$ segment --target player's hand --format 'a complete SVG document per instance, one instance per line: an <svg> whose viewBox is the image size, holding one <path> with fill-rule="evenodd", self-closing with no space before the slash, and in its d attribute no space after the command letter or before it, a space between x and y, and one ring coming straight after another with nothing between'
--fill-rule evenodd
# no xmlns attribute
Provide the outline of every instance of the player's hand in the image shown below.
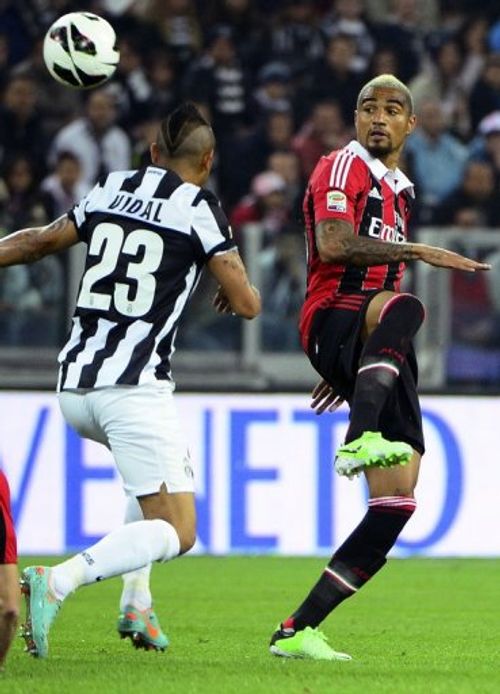
<svg viewBox="0 0 500 694"><path fill-rule="evenodd" d="M449 250L437 247L429 246L425 244L416 244L419 254L419 259L435 267L439 267L460 270L470 272L482 271L491 269L491 265L486 263L481 263Z"/></svg>
<svg viewBox="0 0 500 694"><path fill-rule="evenodd" d="M328 410L330 412L334 412L344 401L340 396L335 393L331 385L324 380L321 380L315 387L312 392L312 401L310 407L315 410L316 414L319 415Z"/></svg>
<svg viewBox="0 0 500 694"><path fill-rule="evenodd" d="M213 299L212 303L217 313L226 314L233 314L233 311L231 305L222 288L223 287L219 287Z"/></svg>

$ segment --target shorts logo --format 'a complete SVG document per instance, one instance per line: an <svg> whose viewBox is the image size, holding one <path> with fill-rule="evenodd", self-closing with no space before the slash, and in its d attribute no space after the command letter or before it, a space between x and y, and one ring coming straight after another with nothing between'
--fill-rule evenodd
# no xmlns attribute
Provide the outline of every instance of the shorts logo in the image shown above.
<svg viewBox="0 0 500 694"><path fill-rule="evenodd" d="M347 209L347 199L345 193L337 190L332 191L327 191L327 210L337 212L345 213Z"/></svg>

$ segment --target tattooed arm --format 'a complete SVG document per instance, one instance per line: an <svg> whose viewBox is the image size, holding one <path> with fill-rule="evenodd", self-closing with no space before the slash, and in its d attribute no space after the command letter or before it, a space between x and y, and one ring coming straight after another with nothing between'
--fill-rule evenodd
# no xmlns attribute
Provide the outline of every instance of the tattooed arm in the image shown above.
<svg viewBox="0 0 500 694"><path fill-rule="evenodd" d="M472 260L451 251L436 247L418 243L392 243L355 235L351 224L342 220L322 220L316 227L316 241L321 261L329 263L350 264L362 267L385 264L391 262L407 262L411 260L420 260L437 267L465 270L471 272L490 269L489 265Z"/></svg>
<svg viewBox="0 0 500 694"><path fill-rule="evenodd" d="M77 243L79 238L74 224L66 214L51 223L42 227L26 228L5 237L0 241L0 267L34 262L45 256L65 249Z"/></svg>
<svg viewBox="0 0 500 694"><path fill-rule="evenodd" d="M232 250L212 257L208 263L209 269L220 285L212 303L218 313L234 313L242 317L250 319L258 315L261 309L260 293L249 281L245 267L237 250Z"/></svg>

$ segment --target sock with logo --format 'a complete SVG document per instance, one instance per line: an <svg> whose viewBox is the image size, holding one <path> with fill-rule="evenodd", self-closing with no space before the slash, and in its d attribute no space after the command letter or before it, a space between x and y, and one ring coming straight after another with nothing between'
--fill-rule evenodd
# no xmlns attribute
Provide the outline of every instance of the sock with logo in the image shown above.
<svg viewBox="0 0 500 694"><path fill-rule="evenodd" d="M281 628L284 636L288 636L309 626L315 628L343 601L358 591L386 562L386 555L396 542L397 538L412 515L416 507L415 499L401 496L371 498L368 503L369 508L362 521L332 557L320 578L300 607L286 620L282 623Z"/></svg>
<svg viewBox="0 0 500 694"><path fill-rule="evenodd" d="M124 612L126 608L131 605L141 611L148 609L152 606L152 597L150 589L150 576L152 565L151 563L134 571L123 574L123 588L120 599L120 612ZM144 519L141 507L136 497L130 496L127 500L125 515L125 524Z"/></svg>
<svg viewBox="0 0 500 694"><path fill-rule="evenodd" d="M364 346L356 379L354 392L351 403L350 422L345 441L348 443L356 439L367 431L378 431L380 413L399 375L400 368L405 359L412 339L417 332L424 319L425 311L422 303L415 297L409 294L398 294L388 301L381 312L378 326L368 338Z"/></svg>
<svg viewBox="0 0 500 694"><path fill-rule="evenodd" d="M171 524L161 519L135 521L111 532L90 548L51 569L50 576L50 585L58 599L62 599L82 585L88 584L138 569L147 565L154 561L167 561L177 556L181 550L178 534Z"/></svg>

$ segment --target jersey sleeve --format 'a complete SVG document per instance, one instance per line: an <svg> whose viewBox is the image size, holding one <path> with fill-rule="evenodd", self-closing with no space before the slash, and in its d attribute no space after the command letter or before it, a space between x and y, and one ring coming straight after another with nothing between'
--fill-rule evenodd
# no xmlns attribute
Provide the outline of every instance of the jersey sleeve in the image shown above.
<svg viewBox="0 0 500 694"><path fill-rule="evenodd" d="M361 160L347 150L341 150L333 160L328 158L321 160L310 182L310 192L312 196L314 208L314 217L317 222L328 219L338 219L346 221L354 225L355 219L355 206L359 195L365 186L365 167Z"/></svg>
<svg viewBox="0 0 500 694"><path fill-rule="evenodd" d="M206 263L214 254L225 252L236 248L236 244L233 238L232 231L227 218L216 196L208 191L202 190L199 195L198 199L194 202L195 210L193 217L192 228L192 233L197 243L198 248L203 259Z"/></svg>
<svg viewBox="0 0 500 694"><path fill-rule="evenodd" d="M68 215L75 225L79 237L81 241L86 242L88 241L87 224L86 224L89 212L94 208L95 204L101 193L102 189L102 183L100 180L90 192L69 210Z"/></svg>

